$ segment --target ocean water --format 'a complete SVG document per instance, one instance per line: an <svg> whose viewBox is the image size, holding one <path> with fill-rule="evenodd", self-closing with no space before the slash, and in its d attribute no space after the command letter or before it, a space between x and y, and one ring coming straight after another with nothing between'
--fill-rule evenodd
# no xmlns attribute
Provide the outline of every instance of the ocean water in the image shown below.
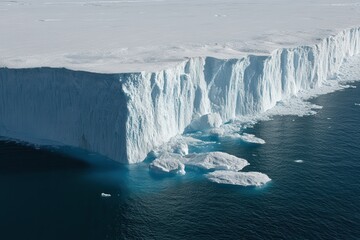
<svg viewBox="0 0 360 240"><path fill-rule="evenodd" d="M360 239L360 106L354 103L360 103L360 83L353 83L356 87L321 96L311 101L324 107L315 115L302 117L286 116L278 116L270 121L261 122L246 131L266 140L266 144L257 146L231 141L218 142L211 148L247 159L251 165L243 170L248 171L257 171L267 174L273 181L261 188L221 185L210 182L200 173L188 171L185 176L163 177L153 175L149 172L147 163L131 166L123 166L107 160L98 159L85 161L61 155L50 149L40 149L4 141L0 141L0 239L171 239ZM111 197L101 197L101 193L110 193Z"/></svg>

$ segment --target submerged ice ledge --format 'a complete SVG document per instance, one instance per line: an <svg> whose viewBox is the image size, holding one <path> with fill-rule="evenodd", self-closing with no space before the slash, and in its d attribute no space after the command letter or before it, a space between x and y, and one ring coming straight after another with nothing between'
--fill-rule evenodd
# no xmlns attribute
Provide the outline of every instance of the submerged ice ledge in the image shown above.
<svg viewBox="0 0 360 240"><path fill-rule="evenodd" d="M16 69L0 68L0 135L32 142L52 142L77 147L101 154L117 161L125 163L134 163L142 161L151 150L170 140L170 138L182 133L192 123L206 120L209 126L217 127L220 123L243 116L263 112L275 106L277 102L295 95L299 92L317 88L327 83L327 79L335 77L341 65L346 58L360 53L360 28L345 29L335 36L330 36L318 44L311 46L302 46L295 48L279 49L267 56L248 56L243 58L222 60L210 57L192 58L172 68L156 72L123 73L117 74L101 74L50 68Z"/></svg>

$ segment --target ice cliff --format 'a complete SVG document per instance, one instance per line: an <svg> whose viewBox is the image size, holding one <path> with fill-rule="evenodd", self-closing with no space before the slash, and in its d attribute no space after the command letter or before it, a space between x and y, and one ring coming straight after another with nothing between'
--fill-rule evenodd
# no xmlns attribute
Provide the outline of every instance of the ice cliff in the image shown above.
<svg viewBox="0 0 360 240"><path fill-rule="evenodd" d="M191 58L172 68L157 72L122 73L118 74L100 74L52 68L14 69L0 68L0 136L15 138L36 143L55 143L78 147L101 154L115 160L126 163L135 163L144 160L148 152L167 141L172 137L183 132L193 121L197 121L205 114L212 125L230 120L239 116L258 113L270 109L280 100L296 94L300 91L320 87L326 80L335 76L343 61L348 57L360 53L360 28L353 28L342 31L335 36L331 36L312 46L301 46L294 48L278 49L268 56L260 56L250 55L244 58L223 60L210 57Z"/></svg>

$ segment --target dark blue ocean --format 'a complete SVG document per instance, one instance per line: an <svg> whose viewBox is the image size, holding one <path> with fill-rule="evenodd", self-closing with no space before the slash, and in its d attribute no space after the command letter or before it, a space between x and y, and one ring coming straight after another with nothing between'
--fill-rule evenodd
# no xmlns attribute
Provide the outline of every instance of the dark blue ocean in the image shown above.
<svg viewBox="0 0 360 240"><path fill-rule="evenodd" d="M279 116L270 121L261 122L246 131L266 140L266 144L258 146L245 145L239 142L221 142L213 149L226 152L247 159L251 165L243 170L248 171L258 171L266 174L273 180L264 187L260 188L221 185L210 182L201 174L189 171L183 176L161 178L150 174L146 163L133 166L125 166L103 159L81 160L64 156L53 149L37 149L12 142L0 141L0 239L42 240L97 239L343 239L360 239L360 107L354 104L360 102L360 84L356 83L357 88L352 88L322 96L311 101L324 107L316 115L303 117ZM109 198L100 197L102 192L112 194ZM300 164L294 160L304 160Z"/></svg>

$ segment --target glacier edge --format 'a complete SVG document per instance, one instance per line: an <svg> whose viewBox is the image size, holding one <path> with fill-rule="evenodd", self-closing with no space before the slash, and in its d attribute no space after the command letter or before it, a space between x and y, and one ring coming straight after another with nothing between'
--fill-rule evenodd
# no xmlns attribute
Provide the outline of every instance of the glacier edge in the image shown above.
<svg viewBox="0 0 360 240"><path fill-rule="evenodd" d="M259 113L274 107L278 101L294 95L301 91L319 87L330 78L334 78L342 63L346 58L360 53L360 28L350 28L342 31L335 36L331 36L312 46L278 49L268 56L257 56L251 55L238 59L218 59L211 57L203 57L191 58L172 68L156 72L123 73L117 74L100 74L53 68L14 69L0 68L0 135L25 140L29 135L33 139L45 139L95 152L124 163L135 163L144 160L148 152L169 140L177 134L181 134L192 121L206 114L219 114L224 122L240 116Z"/></svg>

